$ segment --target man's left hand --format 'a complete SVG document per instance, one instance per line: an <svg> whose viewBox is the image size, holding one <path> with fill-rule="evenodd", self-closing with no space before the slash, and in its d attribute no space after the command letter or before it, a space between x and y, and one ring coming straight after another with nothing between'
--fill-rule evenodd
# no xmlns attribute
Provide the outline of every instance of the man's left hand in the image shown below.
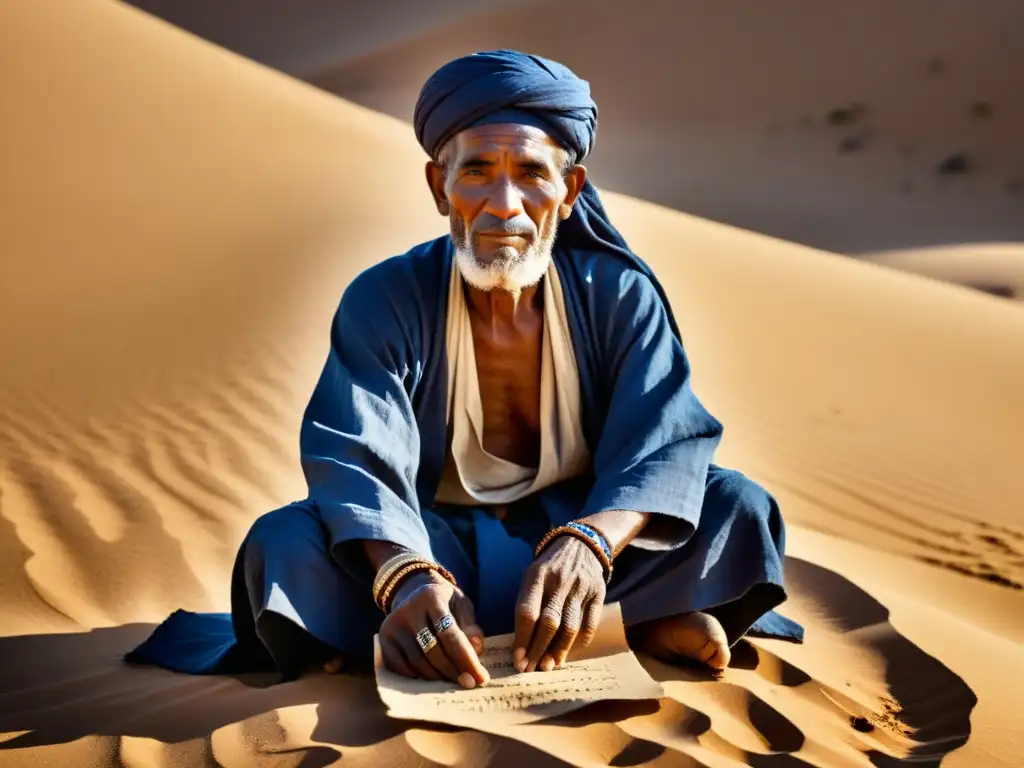
<svg viewBox="0 0 1024 768"><path fill-rule="evenodd" d="M548 671L563 664L575 642L584 647L590 643L596 633L605 596L604 572L601 562L587 544L571 536L562 536L550 544L527 570L517 601L513 650L513 663L519 672Z"/></svg>

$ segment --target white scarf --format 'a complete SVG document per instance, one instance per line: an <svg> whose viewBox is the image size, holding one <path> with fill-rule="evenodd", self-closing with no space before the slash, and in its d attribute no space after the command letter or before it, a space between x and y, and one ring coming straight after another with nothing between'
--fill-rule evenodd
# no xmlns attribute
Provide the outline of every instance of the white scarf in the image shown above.
<svg viewBox="0 0 1024 768"><path fill-rule="evenodd" d="M483 413L470 317L464 294L463 280L456 263L452 262L446 325L446 344L448 367L447 422L452 435L443 476L437 495L439 502L470 505L506 505L560 481L580 474L590 466L590 456L581 428L579 375L558 273L552 259L544 278L540 411L540 459L538 468L524 467L488 453L483 447Z"/></svg>

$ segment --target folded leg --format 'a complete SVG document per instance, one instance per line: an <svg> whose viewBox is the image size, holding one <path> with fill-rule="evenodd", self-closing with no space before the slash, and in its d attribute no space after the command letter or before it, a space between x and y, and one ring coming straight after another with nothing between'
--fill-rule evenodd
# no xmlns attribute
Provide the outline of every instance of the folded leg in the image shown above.
<svg viewBox="0 0 1024 768"><path fill-rule="evenodd" d="M797 640L802 639L801 627L771 612L787 598L783 584L784 524L776 501L762 488L739 472L712 466L709 476L700 521L694 534L681 548L665 551L650 551L631 547L617 558L615 578L609 588L608 602L621 601L623 617L627 627L692 612L708 612L720 622L730 646L748 632Z"/></svg>
<svg viewBox="0 0 1024 768"><path fill-rule="evenodd" d="M372 650L372 639L384 617L372 601L370 585L359 583L335 562L327 548L328 536L313 504L303 500L263 515L256 520L239 549L232 577L232 618L237 642L247 657L267 656L286 679L293 678L312 665L320 665L339 654L359 658L367 657Z"/></svg>

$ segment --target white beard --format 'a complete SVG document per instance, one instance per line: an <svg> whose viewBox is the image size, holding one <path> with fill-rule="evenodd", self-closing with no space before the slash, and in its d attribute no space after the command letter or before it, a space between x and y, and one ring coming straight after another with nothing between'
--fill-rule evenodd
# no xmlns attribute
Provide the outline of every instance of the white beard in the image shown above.
<svg viewBox="0 0 1024 768"><path fill-rule="evenodd" d="M545 275L551 260L551 241L538 248L531 248L524 257L511 262L507 259L497 258L487 265L480 264L471 250L458 247L454 250L456 263L464 279L472 286L480 290L487 291L498 289L517 295L525 288L536 285Z"/></svg>

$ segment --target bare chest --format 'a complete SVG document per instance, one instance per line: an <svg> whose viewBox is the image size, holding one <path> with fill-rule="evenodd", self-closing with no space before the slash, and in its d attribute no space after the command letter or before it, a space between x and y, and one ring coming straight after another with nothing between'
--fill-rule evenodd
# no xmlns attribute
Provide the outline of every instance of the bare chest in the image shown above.
<svg viewBox="0 0 1024 768"><path fill-rule="evenodd" d="M474 346L483 415L483 447L488 453L523 466L538 466L540 451L540 413L541 341L542 321L538 318L536 326L518 330L516 334L496 333L487 327L473 328Z"/></svg>

